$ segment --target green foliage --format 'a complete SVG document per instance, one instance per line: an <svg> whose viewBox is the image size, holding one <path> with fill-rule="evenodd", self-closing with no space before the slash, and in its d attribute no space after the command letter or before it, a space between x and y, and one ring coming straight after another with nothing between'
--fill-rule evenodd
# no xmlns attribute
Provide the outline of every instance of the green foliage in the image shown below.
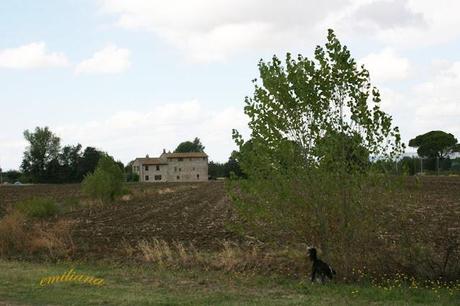
<svg viewBox="0 0 460 306"><path fill-rule="evenodd" d="M139 180L140 178L138 173L133 172L133 162L135 161L130 161L124 168L124 172L126 177L126 181L129 182L139 182Z"/></svg>
<svg viewBox="0 0 460 306"><path fill-rule="evenodd" d="M443 158L448 157L451 153L456 152L460 152L460 145L457 140L452 134L441 131L430 131L430 132L420 135L409 141L409 146L417 148L417 152L419 156L423 157L434 158Z"/></svg>
<svg viewBox="0 0 460 306"><path fill-rule="evenodd" d="M14 208L25 215L25 216L35 218L45 218L53 216L58 213L59 208L55 201L51 199L45 198L33 198L17 203Z"/></svg>
<svg viewBox="0 0 460 306"><path fill-rule="evenodd" d="M1 173L3 181L4 182L14 183L20 179L22 175L22 173L18 171L14 170L9 170L9 171L2 173Z"/></svg>
<svg viewBox="0 0 460 306"><path fill-rule="evenodd" d="M224 166L224 171L225 177L245 177L240 165L239 160L240 153L236 151L233 151L227 162Z"/></svg>
<svg viewBox="0 0 460 306"><path fill-rule="evenodd" d="M104 153L92 147L88 147L81 153L82 147L79 143L75 146L64 146L61 150L60 143L60 139L51 132L48 127L41 128L37 126L34 132L26 130L24 134L25 139L30 143L24 154L23 160L21 166L22 173L21 182L50 183L70 183L81 182L86 174L94 172L99 160Z"/></svg>
<svg viewBox="0 0 460 306"><path fill-rule="evenodd" d="M124 175L118 164L110 157L104 154L99 161L96 170L91 174L87 175L82 183L82 190L84 194L103 203L106 203L114 200L116 196L121 195L124 179Z"/></svg>
<svg viewBox="0 0 460 306"><path fill-rule="evenodd" d="M36 182L46 182L47 180L49 170L53 168L53 164L58 159L60 148L60 139L51 132L48 127L41 128L37 126L34 132L27 130L23 133L25 138L29 144L25 152L21 166L22 171L30 177L31 181Z"/></svg>
<svg viewBox="0 0 460 306"><path fill-rule="evenodd" d="M204 152L205 147L204 147L199 138L196 137L193 141L186 141L179 144L178 147L173 151L176 153L198 152Z"/></svg>
<svg viewBox="0 0 460 306"><path fill-rule="evenodd" d="M226 163L216 163L211 161L208 166L208 173L212 178L223 177L244 177L244 173L242 172L238 158L240 153L234 150Z"/></svg>
<svg viewBox="0 0 460 306"><path fill-rule="evenodd" d="M64 146L61 151L59 155L59 166L58 181L71 182L81 182L82 178L78 172L78 166L82 159L81 151L82 147L79 143L75 146Z"/></svg>
<svg viewBox="0 0 460 306"><path fill-rule="evenodd" d="M139 182L140 178L139 174L137 173L136 173L131 172L126 175L126 181L129 182Z"/></svg>
<svg viewBox="0 0 460 306"><path fill-rule="evenodd" d="M91 147L87 147L84 151L80 160L77 166L77 170L79 181L81 181L87 174L92 173L94 172L96 168L101 157L105 155L105 153L96 149L97 148Z"/></svg>
<svg viewBox="0 0 460 306"><path fill-rule="evenodd" d="M225 163L221 163L210 161L208 165L208 175L213 179L214 179L218 177L224 177L225 175Z"/></svg>
<svg viewBox="0 0 460 306"><path fill-rule="evenodd" d="M66 198L59 202L59 208L61 213L70 212L74 211L80 208L81 206L81 204L79 198L75 197L66 197Z"/></svg>
<svg viewBox="0 0 460 306"><path fill-rule="evenodd" d="M234 129L233 137L240 149L238 159L247 179L237 181L238 191L231 195L246 224L261 235L269 231L273 239L290 239L299 242L315 243L326 252L353 245L358 253L362 240L371 239L370 232L375 228L374 211L383 197L373 199L371 192L390 184L382 184L384 176L374 175L369 163L369 158L384 160L393 159L404 150L397 127L392 127L392 118L380 109L380 92L370 84L369 72L363 66L358 67L346 46L342 45L330 29L325 47L316 47L314 59L288 54L284 65L275 55L270 62L259 61L260 82L254 79L255 89L253 97L246 97L245 113L250 118L251 140L245 143L241 135Z"/></svg>

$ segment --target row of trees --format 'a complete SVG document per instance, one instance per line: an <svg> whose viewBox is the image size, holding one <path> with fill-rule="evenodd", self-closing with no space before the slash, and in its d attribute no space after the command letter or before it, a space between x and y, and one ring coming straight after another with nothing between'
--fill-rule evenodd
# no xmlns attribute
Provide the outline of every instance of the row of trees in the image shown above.
<svg viewBox="0 0 460 306"><path fill-rule="evenodd" d="M34 131L25 130L24 136L28 143L21 165L21 171L9 171L4 174L4 179L8 181L13 182L20 180L24 182L43 183L75 183L80 182L89 174L94 172L101 158L108 158L114 161L117 165L125 174L125 180L130 181L138 181L138 176L132 172L132 161L125 167L121 161L116 161L106 153L93 147L87 147L83 150L80 144L74 146L68 145L62 147L60 138L55 135L48 127L36 127ZM233 152L227 163L217 163L211 162L209 166L209 174L213 177L229 177L231 172L241 177L242 173L236 158L238 152ZM180 143L174 151L175 153L194 152L203 152L205 147L197 137L192 141L185 141Z"/></svg>
<svg viewBox="0 0 460 306"><path fill-rule="evenodd" d="M61 147L61 140L47 127L36 127L34 131L25 130L24 135L29 144L26 149L21 165L22 174L21 179L24 181L36 183L68 183L81 182L88 173L94 172L101 157L108 156L105 152L99 150L93 147L87 147L83 150L80 144L73 146L69 145ZM123 163L117 162L118 166L123 170Z"/></svg>

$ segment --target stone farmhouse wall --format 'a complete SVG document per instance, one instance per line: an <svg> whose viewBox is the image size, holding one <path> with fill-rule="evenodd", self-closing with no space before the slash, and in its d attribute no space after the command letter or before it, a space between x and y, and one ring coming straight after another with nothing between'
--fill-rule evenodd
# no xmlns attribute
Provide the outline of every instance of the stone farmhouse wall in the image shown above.
<svg viewBox="0 0 460 306"><path fill-rule="evenodd" d="M164 153L158 158L136 158L132 166L133 172L138 174L141 182L187 182L208 181L208 156L204 153Z"/></svg>

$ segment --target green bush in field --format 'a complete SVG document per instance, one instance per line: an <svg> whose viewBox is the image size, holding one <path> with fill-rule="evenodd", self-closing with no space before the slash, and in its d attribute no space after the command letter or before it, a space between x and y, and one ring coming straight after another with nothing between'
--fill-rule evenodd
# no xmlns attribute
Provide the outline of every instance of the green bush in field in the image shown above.
<svg viewBox="0 0 460 306"><path fill-rule="evenodd" d="M84 194L103 203L106 203L114 200L116 196L120 195L123 189L124 175L122 171L112 158L103 155L99 161L96 170L91 174L86 176L82 184L82 190Z"/></svg>
<svg viewBox="0 0 460 306"><path fill-rule="evenodd" d="M52 216L57 214L59 209L58 206L54 200L45 198L33 198L17 203L15 206L16 210L22 213L28 217L39 218L44 218Z"/></svg>

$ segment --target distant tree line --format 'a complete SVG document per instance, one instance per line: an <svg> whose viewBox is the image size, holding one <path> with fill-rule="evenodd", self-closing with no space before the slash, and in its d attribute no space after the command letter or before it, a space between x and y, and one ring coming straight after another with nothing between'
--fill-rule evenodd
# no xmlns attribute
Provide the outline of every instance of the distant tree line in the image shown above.
<svg viewBox="0 0 460 306"><path fill-rule="evenodd" d="M28 143L21 162L20 171L12 170L2 173L2 181L13 183L17 181L25 183L80 183L89 175L95 172L101 159L105 158L113 161L123 171L125 181L131 182L135 182L139 181L139 175L132 171L133 160L125 166L121 161L117 161L105 152L90 146L83 149L82 144L61 146L61 139L57 136L47 127L36 127L33 131L25 130L24 137ZM234 150L226 163L209 162L209 174L211 178L236 176L239 177L244 177L238 161L239 152ZM195 136L194 140L181 142L174 151L175 153L196 152L204 152L205 147L199 138Z"/></svg>
<svg viewBox="0 0 460 306"><path fill-rule="evenodd" d="M22 182L43 183L74 183L81 182L87 174L94 172L101 157L105 156L113 160L108 154L93 147L87 147L83 150L80 144L74 146L70 145L61 147L61 140L47 127L36 127L34 131L25 130L24 136L28 143L23 158L21 165L21 174L20 178ZM124 167L122 162L118 161L116 163L122 171Z"/></svg>
<svg viewBox="0 0 460 306"><path fill-rule="evenodd" d="M227 162L221 163L211 161L208 166L208 173L211 179L214 179L220 177L228 177L232 176L241 177L246 177L241 169L238 159L239 152L233 151Z"/></svg>

